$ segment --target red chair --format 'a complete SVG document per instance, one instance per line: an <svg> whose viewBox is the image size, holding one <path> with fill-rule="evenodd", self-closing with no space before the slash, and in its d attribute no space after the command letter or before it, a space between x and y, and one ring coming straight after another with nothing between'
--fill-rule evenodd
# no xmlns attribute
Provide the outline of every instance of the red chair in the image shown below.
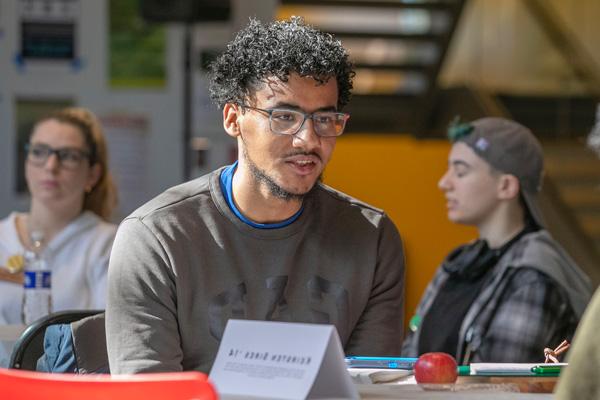
<svg viewBox="0 0 600 400"><path fill-rule="evenodd" d="M28 400L33 399L58 400L213 400L218 398L215 388L207 379L205 374L198 372L154 373L121 376L95 375L56 374L0 368L0 397L4 400Z"/></svg>

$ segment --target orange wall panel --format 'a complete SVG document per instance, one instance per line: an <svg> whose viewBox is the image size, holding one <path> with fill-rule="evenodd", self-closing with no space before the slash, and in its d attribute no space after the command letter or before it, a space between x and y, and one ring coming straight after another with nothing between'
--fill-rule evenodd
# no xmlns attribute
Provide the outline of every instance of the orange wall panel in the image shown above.
<svg viewBox="0 0 600 400"><path fill-rule="evenodd" d="M407 135L388 135L355 134L339 137L333 157L324 174L325 183L350 195L386 211L398 228L403 239L407 264L406 289L405 325L412 315L424 289L439 264L453 247L477 237L476 229L450 223L446 217L445 200L443 194L437 187L437 182L445 171L450 144L443 140L417 140Z"/></svg>

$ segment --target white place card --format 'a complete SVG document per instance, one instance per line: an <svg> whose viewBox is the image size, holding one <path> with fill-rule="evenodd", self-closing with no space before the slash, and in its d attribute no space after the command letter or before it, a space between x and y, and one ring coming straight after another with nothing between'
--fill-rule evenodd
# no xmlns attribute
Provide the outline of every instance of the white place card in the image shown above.
<svg viewBox="0 0 600 400"><path fill-rule="evenodd" d="M331 325L243 320L229 320L210 374L210 378L221 395L246 396L265 398L292 399L318 399L331 398L358 399L359 395L346 369L342 347L335 327Z"/></svg>

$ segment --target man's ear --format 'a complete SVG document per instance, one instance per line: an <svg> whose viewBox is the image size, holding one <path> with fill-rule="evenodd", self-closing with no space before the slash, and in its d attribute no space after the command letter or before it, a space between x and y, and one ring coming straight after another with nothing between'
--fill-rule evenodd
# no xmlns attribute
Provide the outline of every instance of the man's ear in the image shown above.
<svg viewBox="0 0 600 400"><path fill-rule="evenodd" d="M500 199L508 199L517 198L519 195L520 187L520 183L517 177L513 175L509 174L501 174L499 181L499 190L498 195Z"/></svg>
<svg viewBox="0 0 600 400"><path fill-rule="evenodd" d="M223 109L223 124L224 128L228 135L232 137L236 137L240 135L240 130L239 126L241 110L237 105L230 103L226 103Z"/></svg>

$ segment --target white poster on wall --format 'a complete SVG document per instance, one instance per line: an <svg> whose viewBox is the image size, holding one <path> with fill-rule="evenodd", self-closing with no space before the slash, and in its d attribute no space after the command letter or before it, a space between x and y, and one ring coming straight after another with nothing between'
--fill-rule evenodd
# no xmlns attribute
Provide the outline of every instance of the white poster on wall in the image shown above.
<svg viewBox="0 0 600 400"><path fill-rule="evenodd" d="M109 155L109 167L116 182L119 199L118 211L116 217L119 221L148 200L146 185L147 155L148 141L148 117L139 114L111 113L100 118L106 136Z"/></svg>

